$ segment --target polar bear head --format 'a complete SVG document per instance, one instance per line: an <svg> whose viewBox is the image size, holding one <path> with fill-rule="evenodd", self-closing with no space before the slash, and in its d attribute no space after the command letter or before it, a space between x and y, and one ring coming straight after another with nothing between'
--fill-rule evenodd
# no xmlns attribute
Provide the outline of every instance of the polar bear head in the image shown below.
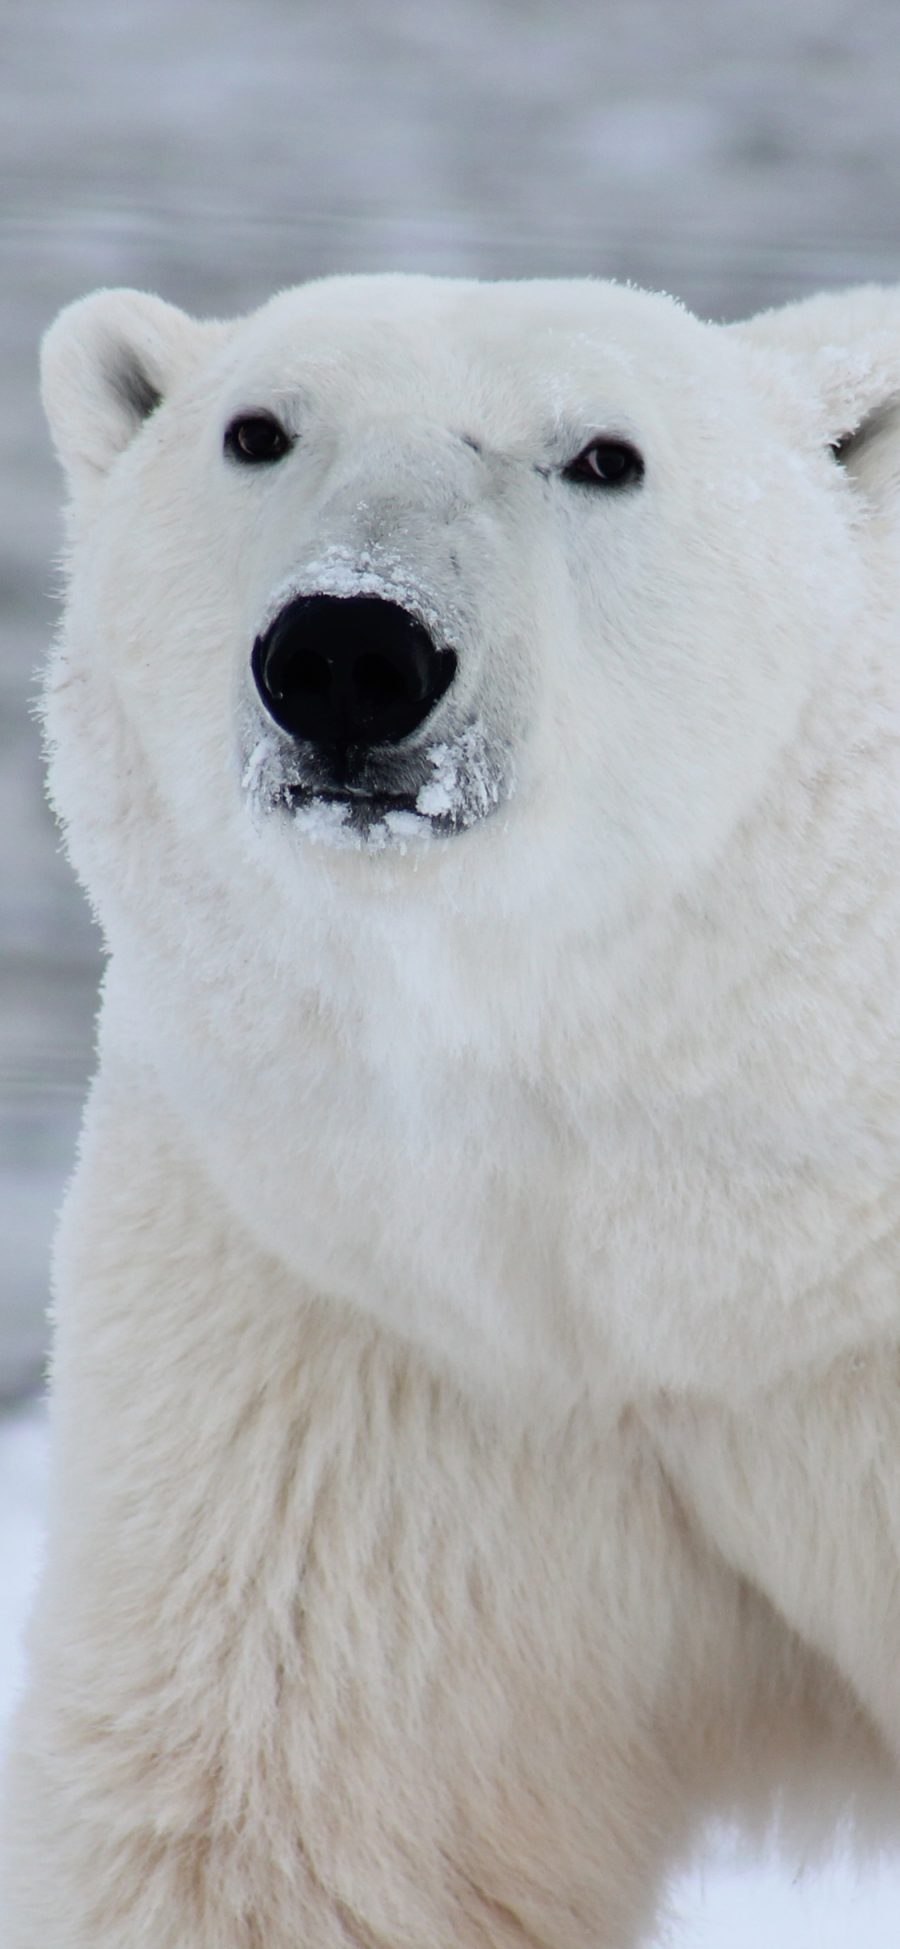
<svg viewBox="0 0 900 1949"><path fill-rule="evenodd" d="M702 323L669 298L595 281L494 284L393 276L335 278L286 292L237 324L199 323L154 297L105 290L64 310L44 341L46 409L71 488L71 581L66 625L47 691L54 788L78 863L110 935L168 921L174 939L205 889L250 936L301 914L306 937L387 901L396 923L417 904L490 927L525 925L535 968L550 941L610 937L627 919L672 903L722 856L845 644L874 626L873 539L896 475L892 412L900 385L900 307L877 289L819 301L733 328Z"/></svg>
<svg viewBox="0 0 900 1949"><path fill-rule="evenodd" d="M561 1378L565 1396L618 1355L653 1385L761 1375L782 1345L785 1294L799 1294L789 1357L817 1358L895 1316L895 1272L852 1305L827 1297L834 1265L851 1258L896 1179L898 984L888 945L900 938L900 661L897 657L900 301L877 289L823 298L731 328L701 323L668 298L596 282L497 284L383 277L334 279L283 294L245 321L201 324L146 295L104 291L63 312L44 344L44 398L71 489L68 604L45 695L52 792L112 950L101 1029L104 1068L153 1075L249 1230L317 1289L375 1311L466 1369Z"/></svg>

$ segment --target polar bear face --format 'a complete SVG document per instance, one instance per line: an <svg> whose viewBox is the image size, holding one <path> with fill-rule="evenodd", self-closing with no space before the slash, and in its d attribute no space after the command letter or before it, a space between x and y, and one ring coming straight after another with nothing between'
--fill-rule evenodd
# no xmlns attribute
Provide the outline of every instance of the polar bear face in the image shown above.
<svg viewBox="0 0 900 1949"><path fill-rule="evenodd" d="M380 854L463 882L495 898L589 884L597 924L676 889L722 846L794 726L799 708L860 597L851 508L831 443L848 430L799 373L734 333L702 324L666 298L596 283L488 285L399 277L333 280L286 293L237 326L204 326L137 294L103 293L62 315L46 347L47 404L73 485L74 560L66 668L84 660L105 740L127 734L129 770L137 766L198 849L247 824L288 881L307 851L361 854L371 884Z"/></svg>

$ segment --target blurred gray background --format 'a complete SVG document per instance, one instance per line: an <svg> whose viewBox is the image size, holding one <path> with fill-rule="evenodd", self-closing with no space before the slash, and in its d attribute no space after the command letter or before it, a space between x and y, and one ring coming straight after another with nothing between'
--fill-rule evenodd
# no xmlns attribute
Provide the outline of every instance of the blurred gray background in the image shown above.
<svg viewBox="0 0 900 1949"><path fill-rule="evenodd" d="M36 340L61 303L100 284L126 283L156 290L197 312L226 314L253 306L279 286L321 273L385 268L494 276L602 274L672 290L705 315L729 317L832 283L900 277L900 7L895 0L443 0L329 0L118 0L0 0L0 251L2 487L0 534L0 1214L0 1398L35 1384L44 1358L49 1238L73 1150L90 1057L100 946L43 804L38 742L28 703L54 622L60 489L36 398Z"/></svg>

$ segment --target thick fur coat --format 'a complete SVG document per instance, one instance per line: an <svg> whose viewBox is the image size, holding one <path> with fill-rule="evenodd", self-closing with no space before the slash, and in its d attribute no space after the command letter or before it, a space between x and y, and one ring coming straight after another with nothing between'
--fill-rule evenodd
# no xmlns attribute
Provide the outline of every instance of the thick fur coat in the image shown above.
<svg viewBox="0 0 900 1949"><path fill-rule="evenodd" d="M52 793L109 948L95 1084L57 1246L51 1533L8 1781L4 1949L627 1949L654 1930L666 1877L710 1812L765 1813L801 1782L816 1812L875 1788L896 1800L900 1710L900 294L873 288L821 298L731 328L701 323L669 299L598 282L486 284L388 276L334 280L285 293L237 324L200 324L151 296L104 291L64 311L44 343L45 404L71 490L69 602L45 689ZM398 605L455 672L427 719L338 793L327 786L327 757L273 720L250 664L288 607L318 596ZM262 418L280 448L246 451Z"/></svg>

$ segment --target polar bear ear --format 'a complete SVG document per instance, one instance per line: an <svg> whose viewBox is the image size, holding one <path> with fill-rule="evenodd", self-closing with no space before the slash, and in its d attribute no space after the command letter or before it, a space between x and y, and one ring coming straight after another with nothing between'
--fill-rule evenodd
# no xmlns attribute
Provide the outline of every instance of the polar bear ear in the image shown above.
<svg viewBox="0 0 900 1949"><path fill-rule="evenodd" d="M731 329L751 344L788 355L795 366L800 366L820 406L822 438L851 476L860 480L870 492L900 484L900 289L872 285L821 295L761 314Z"/></svg>
<svg viewBox="0 0 900 1949"><path fill-rule="evenodd" d="M183 372L189 371L213 335L223 328L201 324L160 298L128 289L101 290L66 307L47 331L41 349L41 378L44 407L60 459L75 494L98 482Z"/></svg>

